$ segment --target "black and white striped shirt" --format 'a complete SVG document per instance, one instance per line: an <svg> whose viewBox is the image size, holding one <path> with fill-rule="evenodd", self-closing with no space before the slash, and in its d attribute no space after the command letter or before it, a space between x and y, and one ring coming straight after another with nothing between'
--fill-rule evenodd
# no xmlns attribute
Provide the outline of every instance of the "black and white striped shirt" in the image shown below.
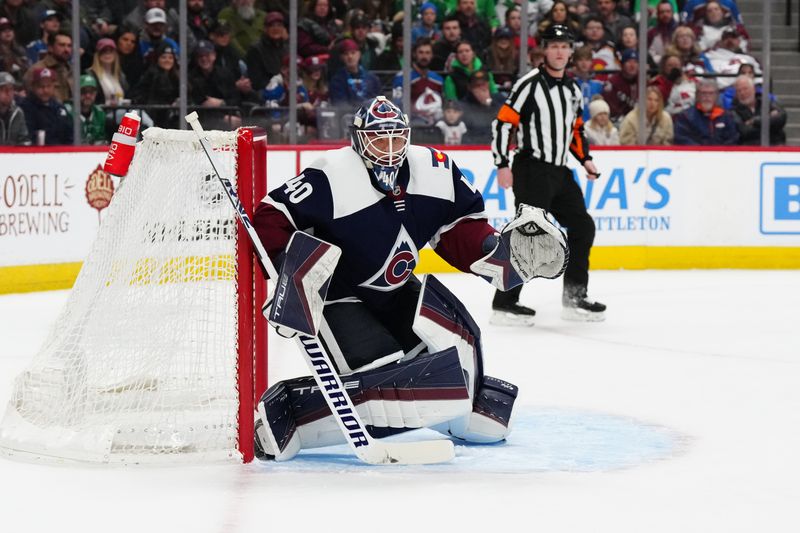
<svg viewBox="0 0 800 533"><path fill-rule="evenodd" d="M495 165L500 168L508 166L508 153L512 128L517 127L517 152L528 154L532 158L556 165L566 166L568 150L583 164L589 158L589 146L583 131L582 108L582 92L574 81L566 76L561 79L555 78L546 73L544 69L533 69L516 82L509 96L492 125L493 132L492 149Z"/></svg>

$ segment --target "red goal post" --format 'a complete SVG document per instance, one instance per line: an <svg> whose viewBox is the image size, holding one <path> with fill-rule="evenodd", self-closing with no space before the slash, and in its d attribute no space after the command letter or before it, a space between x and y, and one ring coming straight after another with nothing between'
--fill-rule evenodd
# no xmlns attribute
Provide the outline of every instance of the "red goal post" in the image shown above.
<svg viewBox="0 0 800 533"><path fill-rule="evenodd" d="M241 224L237 224L237 246L239 290L239 309L252 309L251 319L239 319L239 363L238 367L239 395L239 448L245 463L254 460L254 421L253 414L257 409L256 403L267 387L267 322L261 311L261 306L267 296L266 284L261 268L257 263L252 244ZM259 128L241 128L237 140L238 161L237 180L239 197L249 216L253 216L256 207L267 192L266 152L267 142L266 132ZM252 285L253 291L241 289Z"/></svg>

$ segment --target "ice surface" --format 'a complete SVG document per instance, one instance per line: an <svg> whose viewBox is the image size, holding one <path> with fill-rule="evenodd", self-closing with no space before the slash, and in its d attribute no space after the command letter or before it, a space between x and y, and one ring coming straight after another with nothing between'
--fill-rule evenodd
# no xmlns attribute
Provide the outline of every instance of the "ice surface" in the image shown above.
<svg viewBox="0 0 800 533"><path fill-rule="evenodd" d="M521 386L514 432L505 445L456 447L457 458L452 464L408 467L373 467L360 464L342 447L305 452L293 462L242 466L126 467L48 466L0 459L0 530L12 532L71 531L96 532L271 532L290 527L298 531L410 530L586 532L772 532L800 530L800 457L800 271L593 271L589 295L609 305L606 323L572 324L559 319L560 283L535 281L523 291L523 303L537 308L537 325L526 330L488 326L491 286L466 274L439 276L466 304L483 330L487 373ZM67 292L0 296L0 404L5 405L14 377L34 354L65 300ZM270 381L306 373L292 343L272 338ZM419 432L397 438L438 438L438 434Z"/></svg>

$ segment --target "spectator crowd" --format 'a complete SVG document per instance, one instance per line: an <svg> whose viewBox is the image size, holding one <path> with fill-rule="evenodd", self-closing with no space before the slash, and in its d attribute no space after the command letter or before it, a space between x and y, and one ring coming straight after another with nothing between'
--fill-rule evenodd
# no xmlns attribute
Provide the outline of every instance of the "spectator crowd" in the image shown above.
<svg viewBox="0 0 800 533"><path fill-rule="evenodd" d="M638 34L642 0L529 0L527 13L521 13L520 0L413 0L411 18L410 112L415 141L444 144L487 144L491 138L491 123L519 75L522 26L528 27L527 62L532 69L544 61L536 39L552 24L566 25L577 37L570 73L582 90L585 129L591 143L599 145L638 144L640 112L645 114L645 142L649 145L708 145L761 144L761 98L769 98L769 143L784 144L786 113L772 94L762 95L760 63L748 52L750 39L735 0L649 0L646 4L649 30L643 37ZM187 0L188 105L199 109L207 127L232 130L243 123L265 125L275 143L288 139L288 108L291 97L298 105L297 133L301 140L342 140L354 109L365 100L382 93L403 104L403 2L399 0L302 0L297 29L297 87L289 87L288 2L276 0ZM72 144L74 115L80 113L82 144L106 144L126 109L141 109L144 126L178 127L179 61L177 0L82 0L80 13L72 13L70 0L0 0L0 145ZM72 109L73 72L80 69L80 110ZM638 102L639 68L647 69L646 101ZM79 17L80 43L73 43L71 27L74 16ZM639 57L639 38L647 39L647 58ZM80 65L71 63L75 45L80 49Z"/></svg>

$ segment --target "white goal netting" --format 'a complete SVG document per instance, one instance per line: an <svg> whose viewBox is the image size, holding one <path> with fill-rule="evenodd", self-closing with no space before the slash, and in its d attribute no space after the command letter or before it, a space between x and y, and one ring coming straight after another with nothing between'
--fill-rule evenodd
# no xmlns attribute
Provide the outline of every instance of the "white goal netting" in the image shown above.
<svg viewBox="0 0 800 533"><path fill-rule="evenodd" d="M236 218L193 133L150 128L137 148L129 175L122 182L105 214L92 250L84 264L65 307L29 368L18 376L0 428L0 450L6 453L97 462L155 462L160 461L241 459L237 450L237 319ZM229 178L236 180L236 133L210 132L209 137Z"/></svg>

